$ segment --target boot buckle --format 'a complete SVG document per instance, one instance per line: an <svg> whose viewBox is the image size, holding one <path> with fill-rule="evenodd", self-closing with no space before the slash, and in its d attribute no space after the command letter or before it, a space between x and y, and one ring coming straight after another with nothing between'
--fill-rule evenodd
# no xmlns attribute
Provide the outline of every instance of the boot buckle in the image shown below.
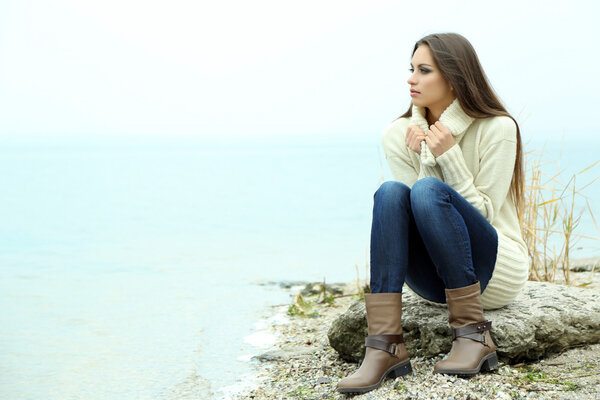
<svg viewBox="0 0 600 400"><path fill-rule="evenodd" d="M485 331L489 331L491 329L492 321L482 321L461 327L455 328L452 329L453 337L452 341L459 337L468 338L481 343L488 346L485 339Z"/></svg>
<svg viewBox="0 0 600 400"><path fill-rule="evenodd" d="M403 336L401 335L369 335L365 340L365 346L388 352L391 356L397 357L396 352L399 343L404 343Z"/></svg>

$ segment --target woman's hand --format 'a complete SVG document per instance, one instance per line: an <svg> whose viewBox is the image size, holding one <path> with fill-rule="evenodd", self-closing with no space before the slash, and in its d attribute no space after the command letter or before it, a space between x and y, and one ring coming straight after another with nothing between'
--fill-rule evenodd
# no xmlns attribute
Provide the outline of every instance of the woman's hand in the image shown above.
<svg viewBox="0 0 600 400"><path fill-rule="evenodd" d="M407 147L418 154L420 154L421 150L421 143L425 138L426 136L422 129L416 126L412 125L408 127L407 132L405 138L405 142Z"/></svg>
<svg viewBox="0 0 600 400"><path fill-rule="evenodd" d="M431 125L427 135L425 138L427 144L433 156L437 158L448 150L456 143L453 135L441 122L437 121L434 125Z"/></svg>

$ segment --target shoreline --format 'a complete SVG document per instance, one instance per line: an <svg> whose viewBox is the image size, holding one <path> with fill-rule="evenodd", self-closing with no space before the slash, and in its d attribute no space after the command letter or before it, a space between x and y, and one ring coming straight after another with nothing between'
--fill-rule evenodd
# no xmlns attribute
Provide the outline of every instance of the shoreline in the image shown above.
<svg viewBox="0 0 600 400"><path fill-rule="evenodd" d="M406 377L386 380L379 389L361 395L351 396L355 399L382 400L392 398L413 399L541 399L600 399L600 343L565 350L559 354L551 354L537 361L510 365L501 362L498 370L492 373L481 373L469 379L432 373L434 364L445 355L441 354L433 358L411 357L414 374ZM336 295L331 295L328 301L319 300L318 294L304 296L310 312L290 316L288 312L293 300L288 304L272 306L272 315L286 313L288 321L284 324L273 324L270 329L276 341L273 347L253 358L252 363L256 363L256 379L242 390L232 395L231 400L300 399L348 399L349 397L336 391L337 381L356 370L359 365L343 361L329 345L327 332L332 321L360 297L354 294L358 285L354 283L326 285L341 291ZM600 290L600 273L596 272L593 285L588 285L588 290ZM587 272L575 273L584 278ZM291 298L296 294L289 288Z"/></svg>
<svg viewBox="0 0 600 400"><path fill-rule="evenodd" d="M251 371L241 375L231 384L214 389L211 398L215 400L231 400L239 398L238 396L256 389L267 377L260 370L260 362L256 359L266 351L276 347L280 339L273 327L293 323L287 313L287 305L283 304L268 306L257 320L253 322L254 331L242 338L243 343L252 347L252 354L244 354L237 357L237 361L241 361L250 367ZM301 289L309 282L305 281L283 281L281 282L270 282L258 283L262 286L279 286L280 290L287 292L291 300L293 300L293 293Z"/></svg>
<svg viewBox="0 0 600 400"><path fill-rule="evenodd" d="M263 351L276 345L277 339L268 327L282 323L280 318L286 316L282 313L278 313L274 315L261 318L253 324L256 331L244 337L243 338L243 343L252 346L254 351L250 354L242 354L235 359L246 364L250 367L250 372L243 373L237 378L235 382L225 386L217 388L211 398L215 400L231 400L240 394L255 389L261 382L259 374L257 370L257 366L253 359Z"/></svg>

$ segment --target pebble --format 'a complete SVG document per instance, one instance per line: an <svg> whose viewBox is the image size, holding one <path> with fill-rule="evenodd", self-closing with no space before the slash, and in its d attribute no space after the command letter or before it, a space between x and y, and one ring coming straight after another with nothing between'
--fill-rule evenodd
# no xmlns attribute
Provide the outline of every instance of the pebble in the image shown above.
<svg viewBox="0 0 600 400"><path fill-rule="evenodd" d="M379 389L360 395L353 396L351 400L385 400L389 399L412 400L486 400L490 399L509 400L517 399L538 400L596 400L600 398L600 344L567 351L545 362L526 364L515 367L501 363L499 370L492 373L486 372L467 379L449 375L433 374L433 365L445 355L431 358L417 357L410 358L414 374L405 377L385 380ZM258 373L265 374L253 389L234 395L233 400L314 399L348 400L348 396L336 392L336 382L357 370L359 365L342 361L328 343L326 334L332 320L346 310L356 297L349 296L336 298L333 304L316 304L317 296L307 297L318 316L311 318L298 316L290 317L290 323L276 325L272 328L277 340L276 347L265 354L276 356L257 364ZM531 371L542 372L546 380L535 380L537 375ZM285 310L288 306L281 306L275 313Z"/></svg>
<svg viewBox="0 0 600 400"><path fill-rule="evenodd" d="M331 383L331 378L322 376L318 378L316 383L319 384L324 384Z"/></svg>

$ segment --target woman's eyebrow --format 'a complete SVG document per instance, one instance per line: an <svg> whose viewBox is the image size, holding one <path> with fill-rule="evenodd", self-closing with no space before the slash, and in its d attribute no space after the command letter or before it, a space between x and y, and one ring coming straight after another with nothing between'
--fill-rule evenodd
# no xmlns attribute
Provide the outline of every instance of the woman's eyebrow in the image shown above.
<svg viewBox="0 0 600 400"><path fill-rule="evenodd" d="M431 68L431 65L423 63L422 63L418 65L418 67L425 66L430 66ZM413 66L412 63L410 63L411 67Z"/></svg>

